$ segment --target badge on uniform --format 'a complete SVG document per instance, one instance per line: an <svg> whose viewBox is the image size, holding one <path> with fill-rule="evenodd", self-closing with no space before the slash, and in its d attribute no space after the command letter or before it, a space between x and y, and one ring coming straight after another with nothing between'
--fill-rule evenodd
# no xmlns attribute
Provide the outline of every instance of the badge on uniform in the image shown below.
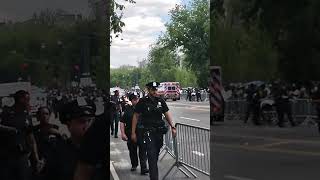
<svg viewBox="0 0 320 180"><path fill-rule="evenodd" d="M162 108L162 106L161 102L158 102L157 108Z"/></svg>

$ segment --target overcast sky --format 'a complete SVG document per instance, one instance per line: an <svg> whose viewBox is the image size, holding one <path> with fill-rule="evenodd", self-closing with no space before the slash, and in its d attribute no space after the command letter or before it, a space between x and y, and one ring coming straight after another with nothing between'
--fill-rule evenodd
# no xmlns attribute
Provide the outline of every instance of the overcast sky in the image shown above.
<svg viewBox="0 0 320 180"><path fill-rule="evenodd" d="M136 66L138 61L140 61L148 56L149 46L156 42L156 40L161 33L161 32L165 32L165 24L169 19L168 11L176 5L190 0L136 0L136 4L127 4L124 12L124 16L123 20L126 25L123 29L123 32L120 38L114 39L111 49L111 58L110 67L118 67L122 65L127 65L127 64ZM33 13L47 8L52 9L61 9L73 13L89 14L88 0L0 0L0 21L7 20L21 21L26 20L32 17ZM121 4L124 0L116 0Z"/></svg>
<svg viewBox="0 0 320 180"><path fill-rule="evenodd" d="M126 25L123 29L123 34L122 32L121 38L116 38L111 46L111 60L110 64L111 68L118 67L122 65L132 65L136 66L138 65L137 61L140 61L148 56L149 46L156 42L157 37L162 33L160 32L165 32L165 24L169 19L169 12L175 5L186 1L184 0L136 0L136 4L127 5L124 12L124 16L123 20ZM123 2L120 0L118 0L118 2Z"/></svg>
<svg viewBox="0 0 320 180"><path fill-rule="evenodd" d="M85 15L89 14L89 11L88 0L0 0L0 21L6 20L21 21L29 19L33 14L34 12L38 12L41 10L48 8L53 10L56 9L60 9L65 10L71 13L80 13Z"/></svg>

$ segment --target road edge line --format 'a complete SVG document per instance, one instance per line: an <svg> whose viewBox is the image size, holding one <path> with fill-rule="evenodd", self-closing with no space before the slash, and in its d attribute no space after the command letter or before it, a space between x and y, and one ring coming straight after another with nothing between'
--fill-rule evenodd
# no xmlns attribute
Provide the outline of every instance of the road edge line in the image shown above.
<svg viewBox="0 0 320 180"><path fill-rule="evenodd" d="M117 174L113 165L113 161L110 161L110 171L112 176L114 180L120 180L118 175Z"/></svg>

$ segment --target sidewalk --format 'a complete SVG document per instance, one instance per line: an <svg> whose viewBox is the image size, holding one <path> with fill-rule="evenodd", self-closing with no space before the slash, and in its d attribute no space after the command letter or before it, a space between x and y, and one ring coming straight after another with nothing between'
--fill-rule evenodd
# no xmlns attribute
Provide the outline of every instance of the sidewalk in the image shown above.
<svg viewBox="0 0 320 180"><path fill-rule="evenodd" d="M145 176L140 175L140 168L139 166L136 172L132 172L130 171L131 167L129 156L129 151L128 153L126 142L122 141L121 138L118 138L110 137L110 160L112 163L120 180L149 180L149 176L147 175L143 175ZM169 154L166 154L161 162L159 159L158 165L159 169L160 179L166 174L175 161ZM191 178L187 178L184 174L179 171L177 171L177 168L174 168L166 179L168 180L173 179L178 180L189 179ZM199 177L196 179L205 180L209 180L210 178L193 170L192 171ZM163 155L165 153L162 153L159 158L160 160Z"/></svg>

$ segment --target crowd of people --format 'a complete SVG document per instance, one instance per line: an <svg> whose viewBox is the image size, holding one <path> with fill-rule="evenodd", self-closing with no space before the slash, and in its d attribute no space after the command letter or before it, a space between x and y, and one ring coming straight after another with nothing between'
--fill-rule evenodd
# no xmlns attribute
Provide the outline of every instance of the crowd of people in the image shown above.
<svg viewBox="0 0 320 180"><path fill-rule="evenodd" d="M46 103L42 102L34 117L30 112L30 97L33 95L23 90L19 90L13 94L14 102L13 106L3 106L0 119L0 141L2 145L0 149L0 180L48 180L52 179L71 180L108 179L107 172L107 132L110 116L110 111L111 105L109 95L101 90L90 88L80 88L78 89L61 90L53 89L47 91ZM103 99L103 112L97 115L95 101L98 98ZM61 130L61 123L66 126L67 132Z"/></svg>
<svg viewBox="0 0 320 180"><path fill-rule="evenodd" d="M252 120L255 125L261 125L261 120L264 120L262 114L265 107L270 108L274 107L276 111L278 120L277 125L280 127L284 127L284 118L286 114L287 117L292 126L296 126L296 123L292 115L292 105L291 101L295 99L311 99L317 112L319 120L320 112L320 105L319 101L320 97L320 84L315 82L303 83L289 83L277 81L270 83L261 83L233 84L227 85L224 89L224 101L233 100L245 100L247 105L246 110L244 122L246 124L251 114L253 115ZM262 104L262 102L266 102L266 100L272 100L271 103L264 103L267 105ZM320 133L320 121L318 120L318 128Z"/></svg>
<svg viewBox="0 0 320 180"><path fill-rule="evenodd" d="M318 83L314 82L296 83L286 83L278 81L264 83L264 82L257 81L256 83L232 83L225 85L224 86L224 96L226 100L229 99L246 99L246 98L248 94L249 85L252 84L263 87L263 89L268 97L272 97L279 83L280 85L284 87L293 98L304 99L312 98L316 92L318 87Z"/></svg>

